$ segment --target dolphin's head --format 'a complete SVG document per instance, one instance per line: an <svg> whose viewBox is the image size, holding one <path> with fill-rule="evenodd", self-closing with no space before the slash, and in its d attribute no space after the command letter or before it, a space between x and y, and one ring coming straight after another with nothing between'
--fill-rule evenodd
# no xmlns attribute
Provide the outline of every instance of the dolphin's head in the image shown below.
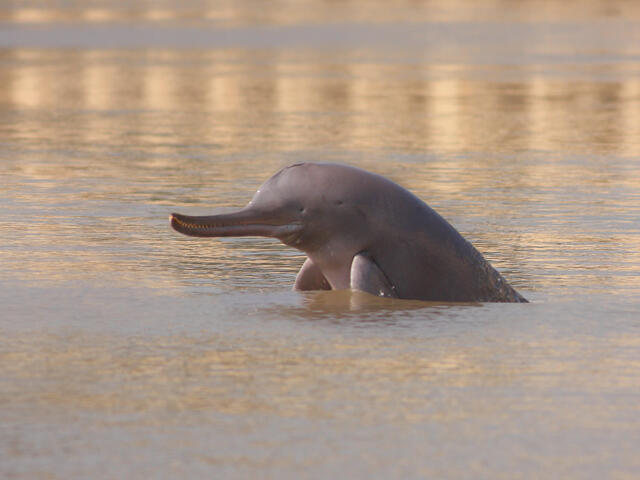
<svg viewBox="0 0 640 480"><path fill-rule="evenodd" d="M263 236L277 238L286 244L306 252L311 252L325 246L339 235L341 244L352 244L357 253L362 243L368 236L368 219L362 192L362 170L339 165L304 163L284 168L269 179L261 186L247 206L235 213L195 217L172 213L171 224L174 229L186 235L205 237L230 236Z"/></svg>

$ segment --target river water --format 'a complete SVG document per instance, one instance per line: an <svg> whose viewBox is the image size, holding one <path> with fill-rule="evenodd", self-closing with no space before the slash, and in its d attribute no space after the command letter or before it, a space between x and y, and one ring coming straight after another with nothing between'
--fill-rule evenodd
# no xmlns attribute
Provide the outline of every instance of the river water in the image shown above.
<svg viewBox="0 0 640 480"><path fill-rule="evenodd" d="M520 2L449 2L445 6L416 2L274 2L89 2L3 2L0 15L0 477L12 479L149 478L403 478L638 478L640 435L640 10L635 2ZM457 227L532 303L457 305L385 300L347 291L299 293L290 290L303 256L268 238L197 239L181 236L169 228L168 213L208 214L244 205L264 180L282 166L304 160L344 162L384 174L413 191Z"/></svg>

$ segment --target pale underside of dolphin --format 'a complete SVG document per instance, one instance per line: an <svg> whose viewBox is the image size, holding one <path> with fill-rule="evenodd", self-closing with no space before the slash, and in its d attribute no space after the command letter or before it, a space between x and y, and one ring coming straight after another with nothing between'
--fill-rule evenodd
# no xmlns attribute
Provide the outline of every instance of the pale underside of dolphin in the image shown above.
<svg viewBox="0 0 640 480"><path fill-rule="evenodd" d="M246 207L232 213L209 216L188 216L175 213L170 216L173 229L186 235L201 237L246 236L261 236L277 238L283 243L306 253L307 257L296 278L294 288L300 290L354 289L385 297L450 302L527 302L461 234L428 205L407 190L386 178L351 166L326 163L300 163L282 169L263 184Z"/></svg>

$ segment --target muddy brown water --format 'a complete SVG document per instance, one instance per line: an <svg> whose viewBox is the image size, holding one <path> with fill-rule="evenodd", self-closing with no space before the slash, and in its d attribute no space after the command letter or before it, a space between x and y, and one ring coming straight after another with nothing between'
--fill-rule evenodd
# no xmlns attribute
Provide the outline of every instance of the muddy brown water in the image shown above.
<svg viewBox="0 0 640 480"><path fill-rule="evenodd" d="M484 6L380 3L284 2L267 9L249 1L129 7L126 2L98 2L92 7L36 2L27 8L15 3L0 7L0 409L0 475L4 478L560 478L634 478L640 470L640 36L640 16L634 2L587 2L581 10L554 3L487 2ZM345 162L386 175L416 193L458 228L532 303L449 305L382 300L351 292L296 293L289 290L303 256L268 239L192 239L170 231L168 213L207 214L245 205L261 182L282 166L303 160Z"/></svg>

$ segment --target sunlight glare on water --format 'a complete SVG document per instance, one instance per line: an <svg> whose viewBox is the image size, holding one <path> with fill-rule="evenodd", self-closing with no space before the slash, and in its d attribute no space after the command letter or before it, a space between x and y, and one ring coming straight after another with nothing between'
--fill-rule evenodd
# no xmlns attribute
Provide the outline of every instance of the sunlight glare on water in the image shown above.
<svg viewBox="0 0 640 480"><path fill-rule="evenodd" d="M0 7L0 301L0 477L5 478L483 478L633 478L640 469L640 194L640 11L635 2L585 2L580 9L558 2L451 2L439 7L429 2L328 2L308 0L266 8L259 2L92 2L89 8L63 2L9 2ZM294 293L290 289L304 256L274 241L257 238L193 239L170 230L168 213L205 214L230 211L247 203L261 183L281 167L301 160L344 162L385 175L416 193L460 230L531 303L450 305L380 299L350 291Z"/></svg>

